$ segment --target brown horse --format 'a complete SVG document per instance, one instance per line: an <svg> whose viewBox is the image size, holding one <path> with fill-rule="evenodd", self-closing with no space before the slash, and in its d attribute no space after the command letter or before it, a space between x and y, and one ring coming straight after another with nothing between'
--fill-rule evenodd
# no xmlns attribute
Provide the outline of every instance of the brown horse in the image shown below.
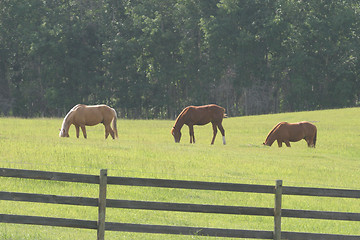
<svg viewBox="0 0 360 240"><path fill-rule="evenodd" d="M289 142L296 142L305 139L309 147L315 147L316 143L317 134L317 130L316 126L309 122L304 121L304 122L293 123L281 122L276 125L269 133L263 145L271 146L276 139L279 147L282 147L282 142L284 142L287 147L291 147Z"/></svg>
<svg viewBox="0 0 360 240"><path fill-rule="evenodd" d="M226 145L225 136L225 131L222 125L222 121L225 116L226 118L225 109L221 107L214 104L199 106L188 106L179 114L171 131L171 133L174 137L175 142L180 142L181 137L181 133L180 131L184 124L188 125L190 134L190 143L195 143L195 139L193 125L205 125L211 122L213 127L213 137L211 143L213 145L217 132L218 127L223 137L223 144Z"/></svg>
<svg viewBox="0 0 360 240"><path fill-rule="evenodd" d="M79 139L79 127L81 127L83 134L84 138L87 138L87 134L86 131L85 126L93 126L98 124L103 123L105 127L105 140L110 133L113 139L118 137L116 120L117 122L117 115L115 110L106 105L97 105L89 106L81 104L78 104L71 109L67 114L64 119L62 125L59 135L61 137L69 137L69 129L72 123L74 124L76 129L76 135ZM112 129L110 125L112 121L113 125Z"/></svg>

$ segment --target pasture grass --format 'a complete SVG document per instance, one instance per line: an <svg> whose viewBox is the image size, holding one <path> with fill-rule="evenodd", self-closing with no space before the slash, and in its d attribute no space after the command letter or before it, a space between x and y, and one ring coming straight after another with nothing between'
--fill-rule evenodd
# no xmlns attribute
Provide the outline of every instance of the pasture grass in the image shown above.
<svg viewBox="0 0 360 240"><path fill-rule="evenodd" d="M40 118L36 119L0 118L0 167L88 174L99 174L100 169L107 168L109 176L121 176L238 183L275 185L275 179L282 179L284 186L294 186L360 189L359 173L360 167L360 108L341 109L229 118L224 120L223 125L226 132L227 145L223 146L220 132L214 145L210 145L212 130L210 125L195 127L196 144L190 144L187 126L182 129L181 143L175 144L170 133L174 120L132 120L118 119L119 140L104 139L104 129L102 125L87 127L88 139L76 138L74 126L70 127L70 138L59 138L58 133L63 119ZM182 226L220 227L240 229L273 230L273 219L269 217L262 217L185 213L160 212L139 210L107 209L107 221ZM191 203L267 207L273 207L274 200L272 195L248 193L232 193L171 189L156 189L140 187L108 186L108 198ZM99 187L95 185L5 178L0 178L1 191L8 191L91 197L97 197ZM273 126L280 121L296 122L305 120L314 122L318 129L316 149L308 148L305 141L293 143L291 148L278 148L276 142L270 147L263 146L262 143ZM68 206L0 201L1 213L97 220L97 209L89 207ZM0 239L96 239L96 231L52 227L0 224ZM282 218L282 230L288 231L360 235L360 222L313 220ZM360 212L359 200L350 199L283 196L283 208L349 212ZM200 236L152 235L136 233L106 232L105 237L111 239L208 239Z"/></svg>

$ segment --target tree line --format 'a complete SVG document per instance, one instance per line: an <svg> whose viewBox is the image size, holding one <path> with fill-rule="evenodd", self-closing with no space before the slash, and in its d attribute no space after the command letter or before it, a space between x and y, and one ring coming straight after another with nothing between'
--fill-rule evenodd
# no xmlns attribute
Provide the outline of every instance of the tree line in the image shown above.
<svg viewBox="0 0 360 240"><path fill-rule="evenodd" d="M60 0L1 0L0 5L0 115L28 117L47 116L62 116L77 103L92 104L105 103L116 109L120 117L135 118L174 118L185 106L216 103L226 108L228 116L234 116L357 106L360 99L359 65L360 41L360 6L357 1L349 0L330 1L324 0L173 0Z"/></svg>

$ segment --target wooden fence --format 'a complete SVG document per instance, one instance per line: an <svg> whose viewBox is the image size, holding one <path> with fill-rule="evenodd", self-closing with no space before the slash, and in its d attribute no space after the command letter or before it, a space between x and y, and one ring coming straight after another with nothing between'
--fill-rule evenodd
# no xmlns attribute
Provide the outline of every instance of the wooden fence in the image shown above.
<svg viewBox="0 0 360 240"><path fill-rule="evenodd" d="M95 184L99 184L99 198L75 197L0 191L0 200L76 205L99 207L98 221L17 215L0 214L0 222L7 223L39 225L88 229L97 230L97 239L104 239L105 231L119 231L149 233L190 235L262 239L284 239L301 240L322 239L327 240L334 239L351 240L355 239L359 240L360 236L293 232L287 232L281 231L281 219L285 217L353 221L360 221L360 213L318 211L283 209L281 205L282 195L293 195L350 198L360 198L360 190L329 189L321 188L290 187L282 186L282 180L277 180L275 186L265 185L236 184L228 183L191 181L119 177L107 177L107 170L101 170L99 175L89 175L25 170L0 168L0 177L8 177L72 182ZM274 231L266 231L211 228L154 225L123 223L105 222L106 208L114 208L171 211L206 213L264 216L274 217ZM119 185L187 189L257 193L274 194L274 208L245 207L237 206L205 205L142 201L106 199L107 184Z"/></svg>

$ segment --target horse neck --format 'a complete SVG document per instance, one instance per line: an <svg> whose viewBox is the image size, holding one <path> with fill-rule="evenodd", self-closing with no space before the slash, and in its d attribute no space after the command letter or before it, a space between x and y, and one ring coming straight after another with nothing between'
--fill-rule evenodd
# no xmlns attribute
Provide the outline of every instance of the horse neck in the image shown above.
<svg viewBox="0 0 360 240"><path fill-rule="evenodd" d="M175 129L179 131L180 131L184 124L184 120L183 122L181 118L180 119L178 118L175 123L173 127Z"/></svg>
<svg viewBox="0 0 360 240"><path fill-rule="evenodd" d="M282 123L278 123L270 132L267 137L265 141L265 144L271 146L276 139L277 133L277 131L279 127Z"/></svg>
<svg viewBox="0 0 360 240"><path fill-rule="evenodd" d="M265 141L265 144L269 146L271 146L276 139L276 131L273 131L269 133Z"/></svg>
<svg viewBox="0 0 360 240"><path fill-rule="evenodd" d="M186 109L182 111L177 118L173 127L175 129L179 131L180 131L183 126L185 123L186 113Z"/></svg>
<svg viewBox="0 0 360 240"><path fill-rule="evenodd" d="M65 117L62 124L61 130L65 130L65 133L68 133L68 131L72 122L73 115L73 111L71 111L73 110L69 111L67 115Z"/></svg>

